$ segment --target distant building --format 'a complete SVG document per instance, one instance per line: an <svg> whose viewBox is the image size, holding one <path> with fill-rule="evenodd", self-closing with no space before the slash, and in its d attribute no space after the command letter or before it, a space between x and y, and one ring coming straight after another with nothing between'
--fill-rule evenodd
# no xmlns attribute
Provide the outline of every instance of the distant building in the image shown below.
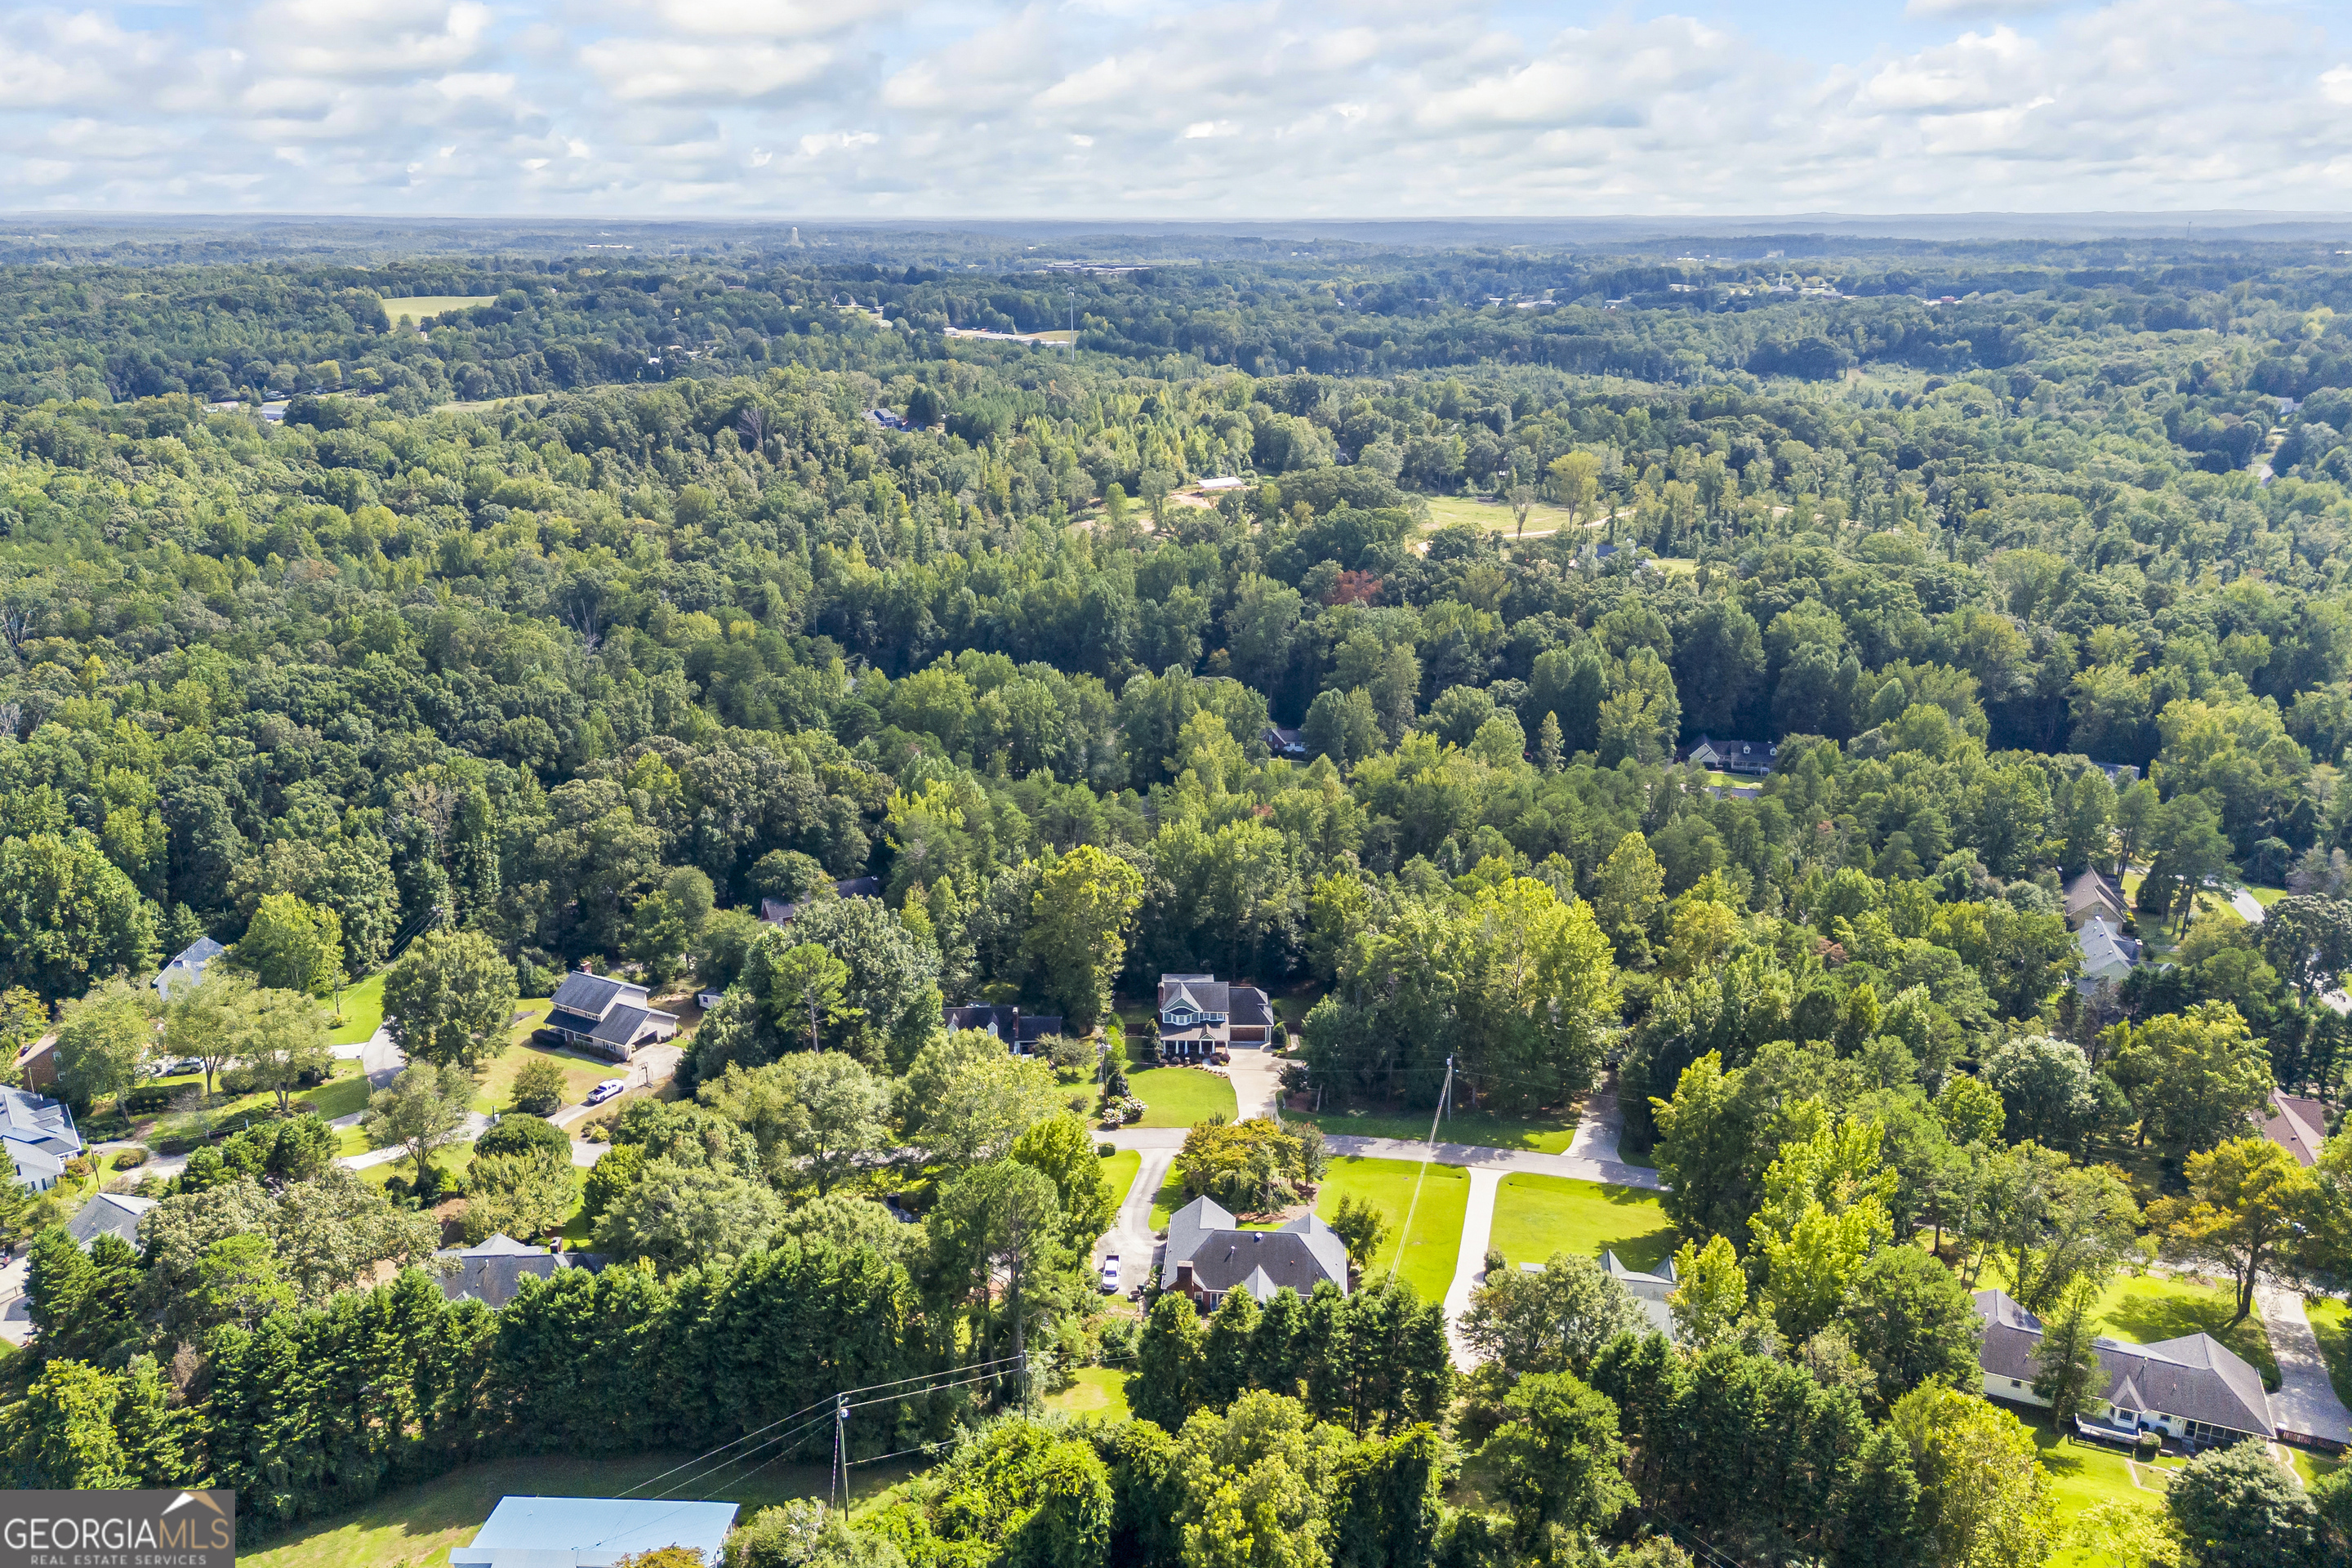
<svg viewBox="0 0 2352 1568"><path fill-rule="evenodd" d="M1777 744L1742 741L1716 741L1702 735L1686 754L1689 761L1710 770L1753 775L1764 775L1771 773L1777 755Z"/></svg>
<svg viewBox="0 0 2352 1568"><path fill-rule="evenodd" d="M805 900L788 903L772 898L762 898L759 918L764 922L778 925L787 924L813 900ZM840 898L881 897L882 886L879 879L868 876L844 879L832 884L834 893Z"/></svg>
<svg viewBox="0 0 2352 1568"><path fill-rule="evenodd" d="M949 1031L981 1031L1003 1041L1013 1053L1024 1055L1033 1053L1044 1037L1063 1033L1065 1021L1062 1016L1026 1014L1013 1005L981 1004L945 1008L942 1026Z"/></svg>
<svg viewBox="0 0 2352 1568"><path fill-rule="evenodd" d="M1248 481L1237 477L1221 476L1203 479L1197 486L1200 492L1212 494L1245 489Z"/></svg>
<svg viewBox="0 0 2352 1568"><path fill-rule="evenodd" d="M600 1272L605 1261L604 1255L552 1251L497 1234L472 1248L437 1250L433 1257L449 1271L438 1275L438 1282L446 1300L478 1300L493 1309L502 1308L513 1300L524 1277L549 1279L560 1268L579 1268Z"/></svg>
<svg viewBox="0 0 2352 1568"><path fill-rule="evenodd" d="M2065 884L2063 902L2065 918L2070 928L2078 929L2088 920L2096 916L2119 928L2128 918L2120 882L2107 874L2087 868Z"/></svg>
<svg viewBox="0 0 2352 1568"><path fill-rule="evenodd" d="M82 1153L83 1142L68 1107L61 1102L11 1086L0 1085L0 1147L5 1147L16 1184L33 1191L48 1191L64 1176L66 1163Z"/></svg>
<svg viewBox="0 0 2352 1568"><path fill-rule="evenodd" d="M2127 978L2139 955L2141 945L2137 940L2124 936L2118 928L2104 918L2095 915L2087 918L2075 934L2082 966L2076 987L2084 996L2093 994L2102 983L2119 985Z"/></svg>
<svg viewBox="0 0 2352 1568"><path fill-rule="evenodd" d="M152 982L163 1001L170 1002L176 991L197 984L209 963L226 952L226 947L208 936L201 937L165 964Z"/></svg>
<svg viewBox="0 0 2352 1568"><path fill-rule="evenodd" d="M1262 731L1262 739L1273 756L1297 761L1306 760L1309 749L1300 730L1267 724Z"/></svg>
<svg viewBox="0 0 2352 1568"><path fill-rule="evenodd" d="M2082 1424L2095 1435L2128 1435L2155 1430L2203 1447L2223 1446L2253 1436L2268 1441L2278 1436L2260 1373L2218 1341L2200 1333L2145 1345L2102 1336L2093 1342L2101 1370L2091 1389L2095 1404ZM1975 1307L1984 1324L1979 1353L1983 1393L1993 1399L2047 1407L2032 1387L2044 1325L1999 1289L1974 1291Z"/></svg>
<svg viewBox="0 0 2352 1568"><path fill-rule="evenodd" d="M2303 1167L2314 1165L2326 1137L2325 1106L2318 1100L2288 1095L2273 1087L2264 1113L2255 1118L2264 1137L2288 1151Z"/></svg>
<svg viewBox="0 0 2352 1568"><path fill-rule="evenodd" d="M124 1194L99 1194L90 1197L67 1223L68 1233L87 1251L101 1235L113 1235L134 1248L139 1246L138 1223L147 1212L156 1206L157 1200Z"/></svg>
<svg viewBox="0 0 2352 1568"><path fill-rule="evenodd" d="M629 1500L509 1496L502 1499L470 1544L449 1549L450 1568L609 1568L625 1558L675 1546L695 1552L707 1568L719 1563L723 1544L739 1510L735 1503L656 1498Z"/></svg>
<svg viewBox="0 0 2352 1568"><path fill-rule="evenodd" d="M539 1034L557 1036L563 1044L621 1062L630 1061L636 1047L674 1038L678 1027L677 1016L653 1008L646 988L607 976L600 976L582 971L567 975L551 998L550 1012Z"/></svg>
<svg viewBox="0 0 2352 1568"><path fill-rule="evenodd" d="M1344 1293L1349 1289L1347 1249L1335 1232L1311 1213L1274 1230L1242 1229L1234 1215L1205 1195L1193 1200L1170 1216L1161 1279L1162 1289L1181 1293L1200 1307L1212 1308L1237 1285L1262 1304L1285 1286L1303 1297L1311 1295L1318 1285L1328 1280Z"/></svg>

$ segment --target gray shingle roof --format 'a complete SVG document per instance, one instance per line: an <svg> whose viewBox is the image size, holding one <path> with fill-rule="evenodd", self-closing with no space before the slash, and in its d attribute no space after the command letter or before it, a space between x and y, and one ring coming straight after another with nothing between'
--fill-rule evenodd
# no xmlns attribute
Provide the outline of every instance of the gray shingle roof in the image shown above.
<svg viewBox="0 0 2352 1568"><path fill-rule="evenodd" d="M2324 1105L2316 1100L2289 1095L2273 1088L2264 1114L2257 1118L2263 1135L2287 1150L2305 1168L2314 1164L2326 1140L2326 1113Z"/></svg>
<svg viewBox="0 0 2352 1568"><path fill-rule="evenodd" d="M208 936L200 938L171 960L154 978L152 984L163 1000L170 1001L173 990L182 985L197 984L208 963L226 952L225 946Z"/></svg>
<svg viewBox="0 0 2352 1568"><path fill-rule="evenodd" d="M156 1205L156 1200L123 1194L99 1194L92 1196L68 1222L68 1233L87 1250L100 1235L112 1234L135 1247L139 1245L138 1227L141 1217Z"/></svg>
<svg viewBox="0 0 2352 1568"><path fill-rule="evenodd" d="M1171 1215L1162 1276L1163 1284L1172 1283L1179 1265L1191 1263L1196 1286L1217 1295L1245 1283L1261 1300L1286 1286L1303 1296L1311 1294L1317 1284L1328 1279L1344 1291L1348 1289L1346 1248L1335 1233L1311 1213L1272 1231L1241 1229L1231 1213L1203 1195Z"/></svg>
<svg viewBox="0 0 2352 1568"><path fill-rule="evenodd" d="M0 1138L39 1150L62 1161L81 1152L82 1141L66 1104L12 1086L0 1086Z"/></svg>
<svg viewBox="0 0 2352 1568"><path fill-rule="evenodd" d="M473 1299L495 1309L511 1302L524 1277L551 1278L558 1268L582 1268L599 1272L606 1260L603 1254L554 1253L546 1248L532 1247L499 1234L471 1248L437 1250L434 1257L453 1268L437 1280L446 1300Z"/></svg>
<svg viewBox="0 0 2352 1568"><path fill-rule="evenodd" d="M1230 1008L1229 1019L1230 1025L1246 1027L1269 1027L1276 1021L1265 991L1253 986L1234 984L1229 987Z"/></svg>
<svg viewBox="0 0 2352 1568"><path fill-rule="evenodd" d="M640 1001L645 996L642 989L612 977L575 972L567 975L551 998L551 1009L575 1013L590 1018L602 1019L616 998L625 992L636 991Z"/></svg>
<svg viewBox="0 0 2352 1568"><path fill-rule="evenodd" d="M2276 1435L2260 1373L2219 1342L2202 1333L2142 1345L2102 1336L2093 1342L2105 1374L2095 1395L2126 1408L2149 1411L2272 1438ZM1999 1289L1989 1289L1974 1292L1975 1306L1985 1325L1979 1360L1985 1373L2031 1384L2037 1370L2033 1359L2042 1337L2042 1323Z"/></svg>

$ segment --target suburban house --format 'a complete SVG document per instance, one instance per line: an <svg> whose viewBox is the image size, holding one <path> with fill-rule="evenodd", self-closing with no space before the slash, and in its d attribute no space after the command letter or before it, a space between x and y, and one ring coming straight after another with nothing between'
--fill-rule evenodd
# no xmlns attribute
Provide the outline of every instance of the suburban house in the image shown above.
<svg viewBox="0 0 2352 1568"><path fill-rule="evenodd" d="M789 903L772 898L762 898L759 918L764 922L780 926L789 923L811 900L804 900ZM871 876L844 879L832 884L834 893L840 898L869 897L879 898L882 891L880 880Z"/></svg>
<svg viewBox="0 0 2352 1568"><path fill-rule="evenodd" d="M64 1176L66 1163L81 1153L84 1143L65 1104L14 1087L0 1085L0 1144L5 1146L16 1184L33 1191L48 1191Z"/></svg>
<svg viewBox="0 0 2352 1568"><path fill-rule="evenodd" d="M607 1568L624 1559L675 1546L694 1552L706 1566L717 1564L739 1509L736 1503L681 1500L674 1498L608 1499L509 1496L502 1499L469 1545L451 1547L447 1557L452 1568Z"/></svg>
<svg viewBox="0 0 2352 1568"><path fill-rule="evenodd" d="M1173 1060L1211 1059L1234 1043L1263 1046L1273 1042L1279 1026L1265 991L1256 987L1217 981L1213 975L1202 973L1162 973L1158 986L1158 1018L1160 1057Z"/></svg>
<svg viewBox="0 0 2352 1568"><path fill-rule="evenodd" d="M1233 1215L1204 1195L1171 1215L1161 1272L1161 1289L1183 1294L1202 1308L1213 1309L1232 1288L1241 1287L1262 1304L1285 1286L1305 1298L1327 1279L1344 1293L1349 1289L1347 1249L1335 1232L1311 1213L1274 1230L1241 1229Z"/></svg>
<svg viewBox="0 0 2352 1568"><path fill-rule="evenodd" d="M977 1030L1003 1039L1015 1054L1032 1054L1044 1037L1064 1032L1063 1016L1025 1014L1013 1005L983 1004L945 1008L942 1022L948 1031Z"/></svg>
<svg viewBox="0 0 2352 1568"><path fill-rule="evenodd" d="M39 1090L56 1083L58 1075L55 1035L50 1033L20 1047L16 1058L16 1081L26 1089Z"/></svg>
<svg viewBox="0 0 2352 1568"><path fill-rule="evenodd" d="M2255 1118L2264 1137L2288 1151L2303 1167L2314 1165L2326 1137L2324 1103L2315 1099L2288 1095L2274 1087L2270 1092L2267 1110Z"/></svg>
<svg viewBox="0 0 2352 1568"><path fill-rule="evenodd" d="M566 1046L626 1063L639 1046L669 1040L677 1033L677 1016L653 1008L646 987L582 971L567 975L551 998L551 1010L538 1034L556 1036Z"/></svg>
<svg viewBox="0 0 2352 1568"><path fill-rule="evenodd" d="M2078 929L2092 918L2098 918L2119 929L2129 918L2120 883L2112 877L2094 869L2085 869L2066 883L2063 895L2064 915L2070 929Z"/></svg>
<svg viewBox="0 0 2352 1568"><path fill-rule="evenodd" d="M2095 915L2085 921L2075 934L2082 967L2076 988L2086 996L2103 984L2122 984L2137 960L2141 945L2137 940L2124 936L2118 927Z"/></svg>
<svg viewBox="0 0 2352 1568"><path fill-rule="evenodd" d="M2157 1431L2205 1447L2232 1443L2247 1436L2277 1437L2260 1373L2217 1341L2201 1333L2143 1345L2102 1336L2093 1342L2103 1372L2093 1393L2097 1403L2083 1423L2087 1430L2121 1435ZM1974 1302L1984 1325L1979 1357L1987 1398L2047 1407L2032 1388L2043 1326L2038 1319L1996 1288L1974 1291Z"/></svg>
<svg viewBox="0 0 2352 1568"><path fill-rule="evenodd" d="M100 1194L92 1196L67 1223L68 1233L87 1252L101 1235L113 1235L135 1249L139 1245L138 1226L141 1217L156 1205L158 1200L124 1194Z"/></svg>
<svg viewBox="0 0 2352 1568"><path fill-rule="evenodd" d="M445 1270L437 1279L446 1300L476 1300L493 1309L504 1308L517 1294L521 1278L549 1279L560 1268L584 1268L592 1272L601 1271L605 1260L604 1254L555 1253L545 1247L532 1247L499 1234L471 1248L437 1250L433 1256Z"/></svg>
<svg viewBox="0 0 2352 1568"><path fill-rule="evenodd" d="M1296 761L1304 761L1308 755L1308 747L1300 730L1268 724L1262 730L1262 738L1271 756Z"/></svg>
<svg viewBox="0 0 2352 1568"><path fill-rule="evenodd" d="M175 990L197 984L209 963L226 952L226 947L206 935L200 938L166 963L152 982L163 1001L171 1002Z"/></svg>
<svg viewBox="0 0 2352 1568"><path fill-rule="evenodd" d="M1709 770L1755 775L1769 774L1777 756L1777 744L1739 741L1716 741L1702 735L1687 752L1687 760Z"/></svg>

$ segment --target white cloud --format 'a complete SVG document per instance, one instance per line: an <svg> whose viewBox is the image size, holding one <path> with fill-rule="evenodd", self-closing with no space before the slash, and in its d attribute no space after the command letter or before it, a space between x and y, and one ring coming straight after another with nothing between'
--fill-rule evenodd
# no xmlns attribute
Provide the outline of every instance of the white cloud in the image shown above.
<svg viewBox="0 0 2352 1568"><path fill-rule="evenodd" d="M1621 12L1559 32L1489 1L973 0L916 11L912 0L282 0L173 7L71 0L79 9L0 9L0 206L471 212L807 212L1357 216L2352 205L2346 107L2352 106L2352 18L2252 0L2116 0L2090 11L1989 0L1907 0L1907 19L1790 27Z"/></svg>

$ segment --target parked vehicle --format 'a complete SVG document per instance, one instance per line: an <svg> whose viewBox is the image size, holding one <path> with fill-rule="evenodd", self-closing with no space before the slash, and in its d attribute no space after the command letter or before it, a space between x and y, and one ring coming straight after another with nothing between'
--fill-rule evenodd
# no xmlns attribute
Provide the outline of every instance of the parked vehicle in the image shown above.
<svg viewBox="0 0 2352 1568"><path fill-rule="evenodd" d="M615 1079L600 1081L588 1094L583 1104L592 1107L601 1104L623 1093L626 1088L625 1079Z"/></svg>
<svg viewBox="0 0 2352 1568"><path fill-rule="evenodd" d="M1109 1255L1105 1260L1102 1266L1100 1277L1100 1289L1105 1294L1117 1295L1119 1287L1120 1261L1118 1255Z"/></svg>

